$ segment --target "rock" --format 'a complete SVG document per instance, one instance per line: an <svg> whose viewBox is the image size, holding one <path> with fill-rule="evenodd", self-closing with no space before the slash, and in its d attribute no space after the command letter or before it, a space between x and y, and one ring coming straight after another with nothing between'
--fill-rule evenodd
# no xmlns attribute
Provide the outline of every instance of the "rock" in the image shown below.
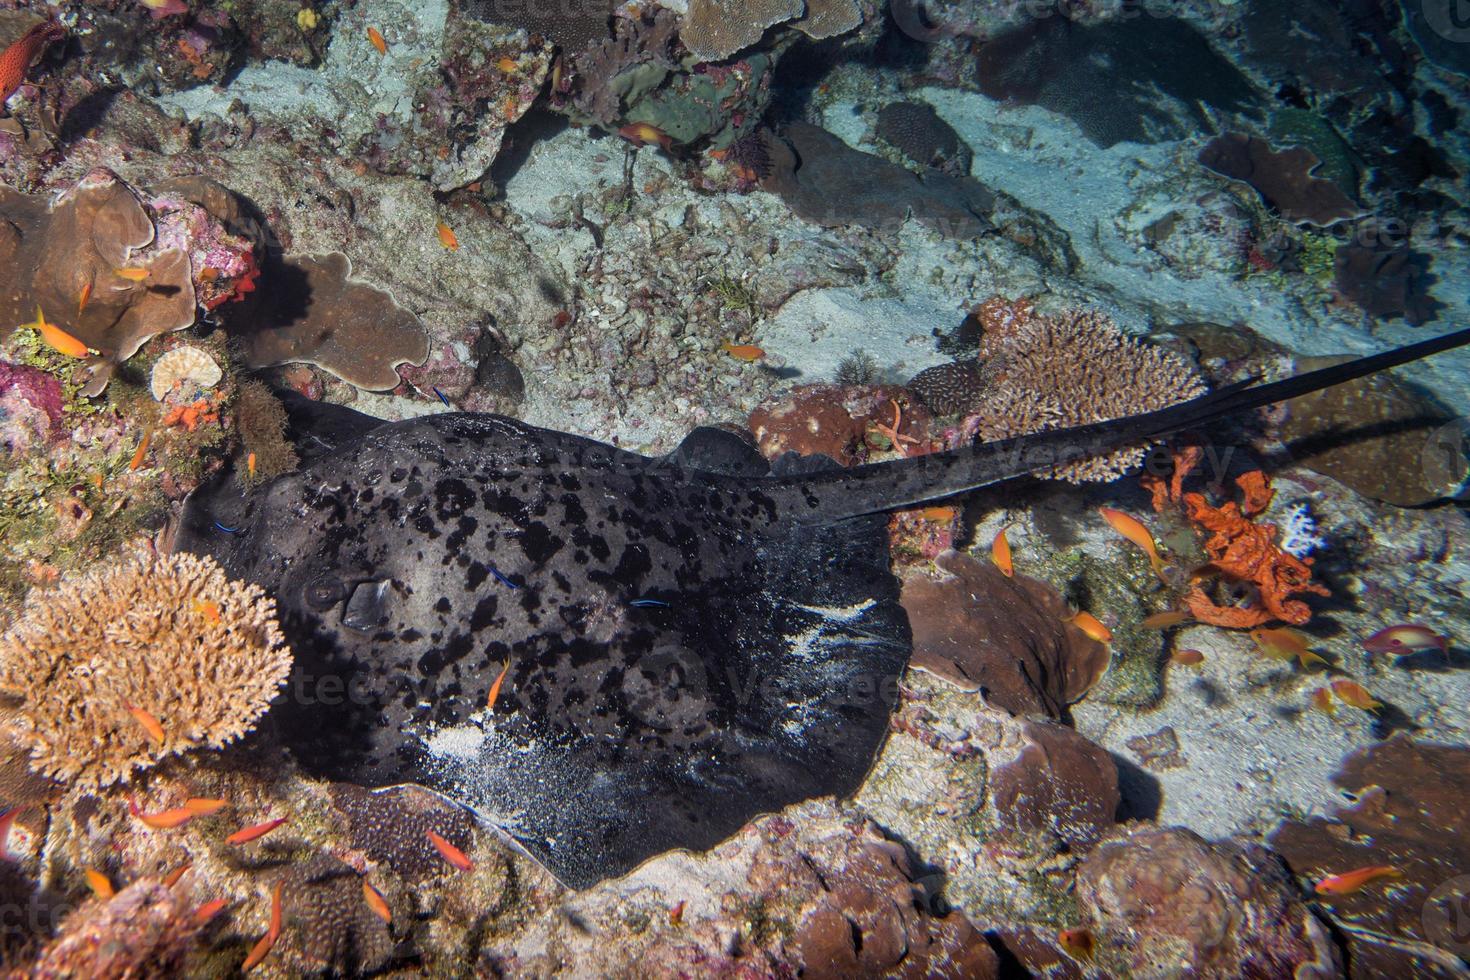
<svg viewBox="0 0 1470 980"><path fill-rule="evenodd" d="M1384 372L1306 395L1285 402L1286 417L1278 433L1297 463L1342 482L1364 496L1400 506L1422 505L1454 492L1458 485L1442 486L1444 467L1426 467L1425 453L1433 433L1452 422L1455 416L1425 392ZM1308 371L1350 360L1349 356L1297 358L1298 371Z"/></svg>
<svg viewBox="0 0 1470 980"><path fill-rule="evenodd" d="M1341 962L1325 928L1296 896L1292 883L1277 859L1261 846L1207 841L1184 828L1148 828L1098 846L1077 869L1077 900L1097 939L1099 964L1132 978L1195 977L1328 977L1341 975Z"/></svg>

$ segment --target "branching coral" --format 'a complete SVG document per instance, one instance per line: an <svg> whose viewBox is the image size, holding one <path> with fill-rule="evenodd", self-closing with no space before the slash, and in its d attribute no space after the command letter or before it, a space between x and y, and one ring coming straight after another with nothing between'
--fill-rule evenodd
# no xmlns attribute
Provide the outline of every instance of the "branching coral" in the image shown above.
<svg viewBox="0 0 1470 980"><path fill-rule="evenodd" d="M984 408L962 426L963 438L1002 439L1045 430L1078 426L1161 408L1204 393L1206 387L1190 364L1173 354L1123 334L1103 313L1085 310L1054 316L1033 315L1028 304L999 307L980 318L1003 324L1003 330L987 329L989 358L984 365ZM1141 462L1148 447L1141 445L1122 449L1105 456L1081 458L1057 466L1050 475L1073 482L1111 481Z"/></svg>
<svg viewBox="0 0 1470 980"><path fill-rule="evenodd" d="M292 659L274 619L274 604L259 587L230 581L212 559L180 555L143 557L64 580L55 590L33 593L21 618L0 639L0 693L18 700L15 730L37 771L76 785L92 787L115 784L171 755L202 747L219 747L250 731L287 675Z"/></svg>

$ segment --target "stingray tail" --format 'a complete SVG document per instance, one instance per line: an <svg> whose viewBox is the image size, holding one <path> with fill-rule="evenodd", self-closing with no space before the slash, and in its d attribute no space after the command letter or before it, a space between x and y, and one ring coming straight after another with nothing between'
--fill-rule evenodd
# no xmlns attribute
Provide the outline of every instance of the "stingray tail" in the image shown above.
<svg viewBox="0 0 1470 980"><path fill-rule="evenodd" d="M1163 409L1074 428L1048 431L895 462L871 464L789 480L797 498L791 502L791 516L801 522L820 522L916 506L1027 474L1047 471L1060 464L1106 453L1272 404L1470 344L1470 328L1263 385L1248 380Z"/></svg>

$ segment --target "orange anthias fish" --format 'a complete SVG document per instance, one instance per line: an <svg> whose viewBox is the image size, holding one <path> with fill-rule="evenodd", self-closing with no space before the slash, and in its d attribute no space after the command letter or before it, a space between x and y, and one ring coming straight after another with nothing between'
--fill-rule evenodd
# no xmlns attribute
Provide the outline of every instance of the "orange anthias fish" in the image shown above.
<svg viewBox="0 0 1470 980"><path fill-rule="evenodd" d="M161 745L165 740L165 731L157 718L147 711L130 704L124 704L125 709L145 730L155 743Z"/></svg>
<svg viewBox="0 0 1470 980"><path fill-rule="evenodd" d="M638 146L657 144L667 152L672 146L672 138L659 128L647 122L637 122L622 126L618 131L619 135Z"/></svg>
<svg viewBox="0 0 1470 980"><path fill-rule="evenodd" d="M504 665L490 688L487 699L486 708L487 712L493 712L494 706L498 698L503 683L509 668L509 660L507 659Z"/></svg>
<svg viewBox="0 0 1470 980"><path fill-rule="evenodd" d="M194 920L201 925L206 923L226 907L228 903L226 899L218 898L201 905L194 913Z"/></svg>
<svg viewBox="0 0 1470 980"><path fill-rule="evenodd" d="M753 345L737 345L726 341L722 346L722 350L739 361L752 362L762 359L766 356L766 352L760 347Z"/></svg>
<svg viewBox="0 0 1470 980"><path fill-rule="evenodd" d="M1060 930L1057 935L1058 942L1067 953L1075 959L1082 960L1089 960L1093 957L1096 945L1095 940L1091 933L1085 929L1078 928Z"/></svg>
<svg viewBox="0 0 1470 980"><path fill-rule="evenodd" d="M1006 577L1013 577L1014 571L1012 552L1007 537L1007 528L1002 528L993 540L991 548L991 560Z"/></svg>
<svg viewBox="0 0 1470 980"><path fill-rule="evenodd" d="M98 870L89 867L83 869L88 886L96 896L104 900L114 898L115 890L109 878Z"/></svg>
<svg viewBox="0 0 1470 980"><path fill-rule="evenodd" d="M193 812L198 816L208 816L214 814L229 804L224 799L204 798L188 798L184 804L184 808Z"/></svg>
<svg viewBox="0 0 1470 980"><path fill-rule="evenodd" d="M1382 707L1382 703L1374 699L1368 691L1356 682L1344 679L1332 680L1331 687L1334 694L1345 703L1353 707L1372 712Z"/></svg>
<svg viewBox="0 0 1470 980"><path fill-rule="evenodd" d="M1447 655L1449 647L1449 637L1435 633L1427 627L1414 624L1400 624L1377 631L1363 642L1364 649L1371 653L1385 654L1393 656L1403 656L1423 650L1434 649Z"/></svg>
<svg viewBox="0 0 1470 980"><path fill-rule="evenodd" d="M1193 649L1181 649L1173 652L1171 656L1171 662L1183 666L1198 666L1203 664L1205 657L1201 651Z"/></svg>
<svg viewBox="0 0 1470 980"><path fill-rule="evenodd" d="M1085 611L1079 611L1066 620L1091 638L1101 643L1110 643L1112 638L1111 631L1093 615Z"/></svg>
<svg viewBox="0 0 1470 980"><path fill-rule="evenodd" d="M1189 612L1182 610L1169 610L1152 614L1141 621L1140 625L1147 629L1166 629L1189 621L1193 618Z"/></svg>
<svg viewBox="0 0 1470 980"><path fill-rule="evenodd" d="M273 888L270 918L267 932L253 947L241 967L242 972L247 972L260 963L270 952L281 931L282 919L281 900L282 884L278 882Z"/></svg>
<svg viewBox="0 0 1470 980"><path fill-rule="evenodd" d="M151 270L144 267L125 267L115 269L114 274L121 278L134 282L143 282L151 276Z"/></svg>
<svg viewBox="0 0 1470 980"><path fill-rule="evenodd" d="M473 864L466 854L436 832L429 830L425 833L429 840L443 859L458 870L468 872L473 870Z"/></svg>
<svg viewBox="0 0 1470 980"><path fill-rule="evenodd" d="M1098 511L1110 526L1127 540L1140 548L1148 557L1155 573L1164 581L1164 564L1149 530L1138 520L1120 511L1102 506Z"/></svg>
<svg viewBox="0 0 1470 980"><path fill-rule="evenodd" d="M246 843L262 837L287 822L287 818L276 818L258 824L243 828L229 835L226 839L227 844L237 844Z"/></svg>
<svg viewBox="0 0 1470 980"><path fill-rule="evenodd" d="M383 896L369 883L364 879L362 886L364 898L369 908L387 924L391 925L392 919L391 910Z"/></svg>
<svg viewBox="0 0 1470 980"><path fill-rule="evenodd" d="M22 325L37 331L45 343L54 350L68 357L79 358L87 355L91 350L82 342L56 325L46 321L39 305L37 311L37 319L33 323Z"/></svg>
<svg viewBox="0 0 1470 980"><path fill-rule="evenodd" d="M254 452L247 453L247 475L252 478L255 476L257 468L257 458Z"/></svg>
<svg viewBox="0 0 1470 980"><path fill-rule="evenodd" d="M367 28L367 35L370 42L380 55L387 55L387 44L382 34L375 28L371 26Z"/></svg>
<svg viewBox="0 0 1470 980"><path fill-rule="evenodd" d="M445 223L441 221L436 224L436 231L441 244L447 249L456 251L459 247L459 243L455 234L451 228Z"/></svg>
<svg viewBox="0 0 1470 980"><path fill-rule="evenodd" d="M1326 664L1326 660L1310 650L1311 638L1295 630L1287 628L1270 629L1259 628L1250 631L1249 635L1261 654L1272 659L1283 660L1298 659L1303 668L1314 662Z"/></svg>
<svg viewBox="0 0 1470 980"><path fill-rule="evenodd" d="M221 623L221 608L219 604L213 601L196 599L193 604L194 610L198 613L208 622L213 625Z"/></svg>
<svg viewBox="0 0 1470 980"><path fill-rule="evenodd" d="M951 523L958 514L957 508L945 506L931 506L922 509L919 513L923 519L939 523Z"/></svg>
<svg viewBox="0 0 1470 980"><path fill-rule="evenodd" d="M1322 687L1314 690L1311 699L1312 707L1331 716L1335 716L1337 710L1329 688Z"/></svg>
<svg viewBox="0 0 1470 980"><path fill-rule="evenodd" d="M58 21L51 19L35 25L0 53L0 108L16 92L24 81L26 73L48 45L65 37L66 31Z"/></svg>
<svg viewBox="0 0 1470 980"><path fill-rule="evenodd" d="M173 829L184 825L200 814L186 806L153 813L141 813L135 801L129 800L129 813L145 825L153 829Z"/></svg>
<svg viewBox="0 0 1470 980"><path fill-rule="evenodd" d="M87 306L91 296L94 284L90 281L82 287L79 296L77 314L78 318L80 318Z"/></svg>
<svg viewBox="0 0 1470 980"><path fill-rule="evenodd" d="M129 471L136 471L143 463L151 438L152 429L148 429L143 435L129 465Z"/></svg>
<svg viewBox="0 0 1470 980"><path fill-rule="evenodd" d="M502 72L506 74L511 74L515 72L517 68L517 64L516 60L508 56L502 56L497 62L497 68Z"/></svg>
<svg viewBox="0 0 1470 980"><path fill-rule="evenodd" d="M166 888L170 888L179 882L192 866L192 862L186 861L167 875L163 880L163 884Z"/></svg>
<svg viewBox="0 0 1470 980"><path fill-rule="evenodd" d="M1326 877L1318 881L1313 887L1316 894L1324 896L1347 896L1355 893L1368 884L1376 880L1401 876L1400 870L1392 866L1367 866L1347 872Z"/></svg>

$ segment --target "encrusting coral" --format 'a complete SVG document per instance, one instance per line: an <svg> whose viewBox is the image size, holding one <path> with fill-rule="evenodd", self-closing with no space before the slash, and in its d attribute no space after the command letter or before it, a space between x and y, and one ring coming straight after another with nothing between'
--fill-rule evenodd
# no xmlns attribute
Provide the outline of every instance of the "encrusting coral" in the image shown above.
<svg viewBox="0 0 1470 980"><path fill-rule="evenodd" d="M28 749L34 770L82 787L111 786L173 754L201 747L218 748L251 730L288 674L292 658L274 618L274 603L259 587L230 581L212 559L178 555L139 557L79 576L66 578L53 590L33 592L20 619L0 639L0 693L18 701L14 727L17 740Z"/></svg>
<svg viewBox="0 0 1470 980"><path fill-rule="evenodd" d="M1005 323L1006 332L995 338L988 330L981 347L989 356L982 369L984 377L984 409L966 419L959 433L960 441L1004 439L1050 429L1067 428L1160 409L1204 393L1207 388L1192 366L1179 356L1124 334L1105 313L1079 309L1058 315L1034 315L1028 304L1005 307L1005 316L990 317ZM1106 455L1064 461L1050 472L1052 477L1072 482L1111 481L1142 462L1148 446L1138 444Z"/></svg>

